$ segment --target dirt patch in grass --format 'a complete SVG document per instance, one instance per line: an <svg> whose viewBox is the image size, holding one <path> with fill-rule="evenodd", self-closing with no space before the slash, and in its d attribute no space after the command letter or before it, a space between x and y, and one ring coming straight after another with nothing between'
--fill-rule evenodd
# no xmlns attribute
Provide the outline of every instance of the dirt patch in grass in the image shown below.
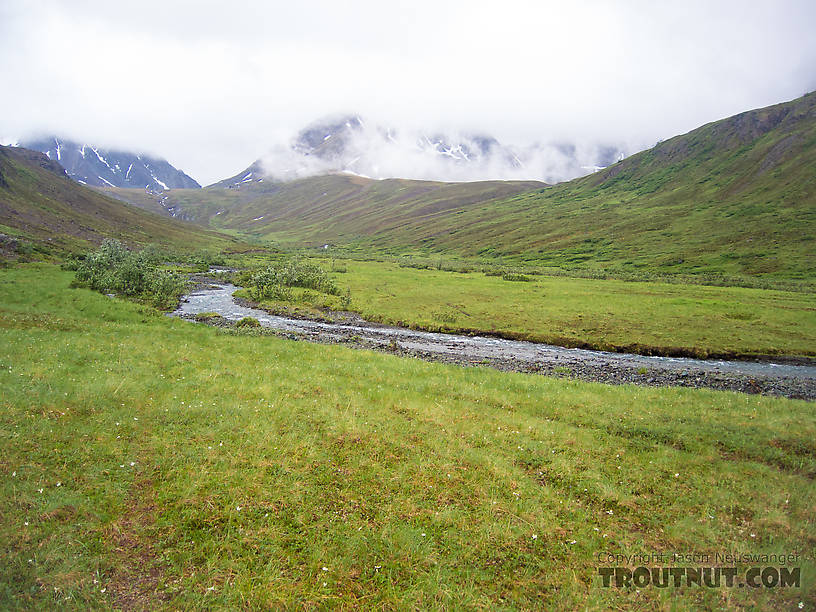
<svg viewBox="0 0 816 612"><path fill-rule="evenodd" d="M167 600L169 596L158 591L166 569L158 560L158 555L149 533L155 522L156 505L153 483L149 480L141 480L135 483L128 498L122 517L107 528L105 535L107 541L114 549L117 560L108 587L114 607L121 610L148 610L155 609L159 603Z"/></svg>

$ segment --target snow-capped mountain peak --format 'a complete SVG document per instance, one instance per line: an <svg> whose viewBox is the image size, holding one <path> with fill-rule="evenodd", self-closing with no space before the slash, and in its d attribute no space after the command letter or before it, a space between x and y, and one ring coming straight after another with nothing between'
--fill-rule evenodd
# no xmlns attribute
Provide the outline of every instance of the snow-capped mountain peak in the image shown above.
<svg viewBox="0 0 816 612"><path fill-rule="evenodd" d="M155 192L176 188L196 188L201 187L196 181L164 160L136 153L103 149L89 144L79 143L57 137L48 138L21 143L23 147L43 152L52 160L60 163L65 169L69 177L82 184L104 187L122 187L145 188Z"/></svg>

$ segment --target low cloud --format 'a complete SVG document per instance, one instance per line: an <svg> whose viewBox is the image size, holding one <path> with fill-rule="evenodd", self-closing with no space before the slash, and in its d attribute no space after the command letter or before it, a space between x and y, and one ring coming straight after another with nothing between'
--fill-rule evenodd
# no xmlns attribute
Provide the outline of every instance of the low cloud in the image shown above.
<svg viewBox="0 0 816 612"><path fill-rule="evenodd" d="M476 135L453 132L431 134L408 128L385 127L354 116L311 126L287 142L276 145L260 160L267 176L283 181L336 172L346 172L376 179L395 178L461 182L484 180L535 180L553 183L571 179L586 174L620 159L628 152L623 146L584 142L552 143L538 143L522 145L505 145L489 135Z"/></svg>

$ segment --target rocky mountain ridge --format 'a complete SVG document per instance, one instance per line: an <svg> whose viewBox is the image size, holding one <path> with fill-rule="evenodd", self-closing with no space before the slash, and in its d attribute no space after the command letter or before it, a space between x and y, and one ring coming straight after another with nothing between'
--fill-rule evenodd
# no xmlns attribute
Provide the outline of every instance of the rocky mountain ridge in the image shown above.
<svg viewBox="0 0 816 612"><path fill-rule="evenodd" d="M56 137L50 137L21 143L22 147L44 153L47 157L63 166L68 176L81 184L99 187L120 187L143 188L159 192L176 188L196 188L201 187L195 180L163 159L137 153L105 149Z"/></svg>

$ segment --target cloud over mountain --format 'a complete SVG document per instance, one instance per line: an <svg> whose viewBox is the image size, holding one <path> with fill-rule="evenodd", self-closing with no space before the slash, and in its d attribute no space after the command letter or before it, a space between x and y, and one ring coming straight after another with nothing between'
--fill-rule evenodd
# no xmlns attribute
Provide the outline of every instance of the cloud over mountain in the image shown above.
<svg viewBox="0 0 816 612"><path fill-rule="evenodd" d="M344 172L375 178L404 178L445 181L506 180L538 180L552 183L572 179L613 163L627 153L621 146L583 142L579 143L545 142L522 146L505 145L490 135L463 133L456 131L430 133L414 129L402 129L368 121L357 115L338 115L316 121L300 131L290 142L277 144L237 180L246 180L248 172L260 172L274 179L284 181L316 175Z"/></svg>

